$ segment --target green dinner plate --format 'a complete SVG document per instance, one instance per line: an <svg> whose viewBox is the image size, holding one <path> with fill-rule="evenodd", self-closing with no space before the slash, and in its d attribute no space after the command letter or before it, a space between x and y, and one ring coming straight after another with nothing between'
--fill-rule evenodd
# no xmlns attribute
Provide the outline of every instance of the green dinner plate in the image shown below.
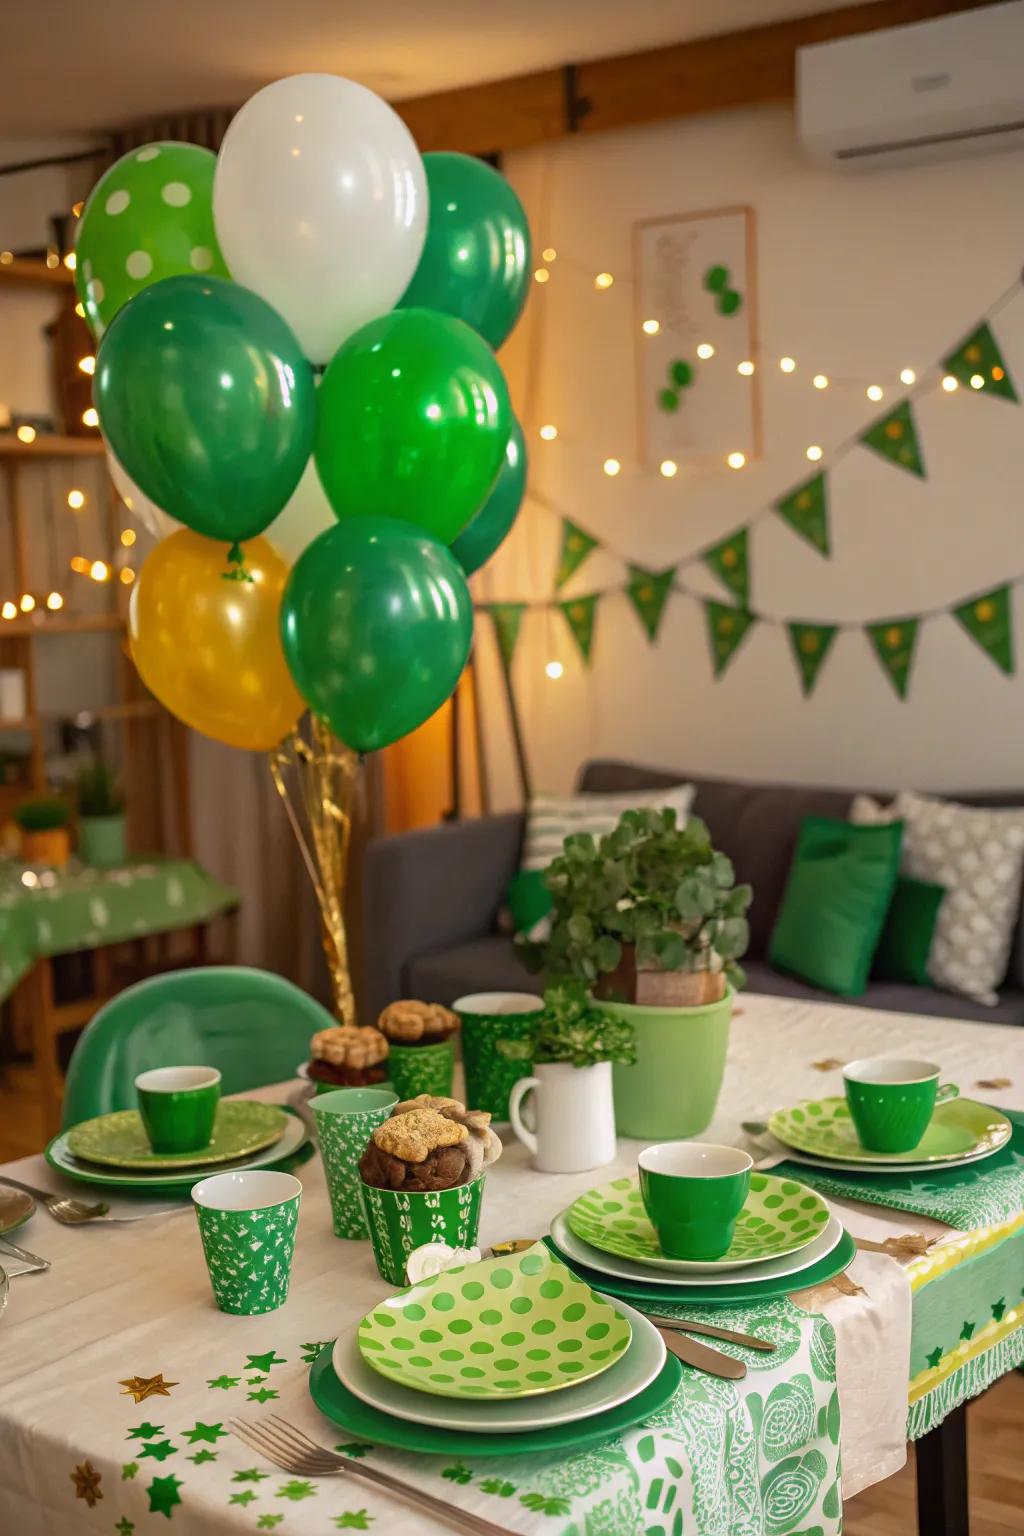
<svg viewBox="0 0 1024 1536"><path fill-rule="evenodd" d="M670 1353L660 1373L650 1385L628 1401L591 1417L538 1429L502 1434L499 1439L492 1434L440 1429L426 1423L395 1418L357 1399L337 1378L331 1360L333 1345L327 1344L311 1367L309 1385L313 1403L331 1422L358 1439L374 1445L427 1454L479 1458L497 1458L545 1452L574 1451L608 1439L644 1421L666 1405L676 1393L682 1373L679 1361Z"/></svg>
<svg viewBox="0 0 1024 1536"><path fill-rule="evenodd" d="M585 1193L568 1209L567 1218L572 1233L592 1247L631 1261L669 1271L713 1273L716 1268L731 1269L758 1263L798 1251L818 1237L828 1224L829 1210L821 1195L795 1181L755 1172L750 1177L750 1194L738 1218L732 1244L718 1260L699 1261L669 1259L662 1252L656 1232L646 1213L636 1178L622 1177Z"/></svg>
<svg viewBox="0 0 1024 1536"><path fill-rule="evenodd" d="M272 1145L280 1138L288 1122L282 1108L257 1101L231 1100L218 1103L211 1140L206 1147L178 1153L153 1152L138 1110L122 1110L79 1123L68 1130L66 1140L69 1151L78 1159L101 1165L139 1171L213 1167L249 1155Z"/></svg>
<svg viewBox="0 0 1024 1536"><path fill-rule="evenodd" d="M32 1216L36 1208L36 1203L32 1196L23 1191L11 1188L0 1188L0 1237L16 1230Z"/></svg>
<svg viewBox="0 0 1024 1536"><path fill-rule="evenodd" d="M687 1286L684 1293L678 1286L657 1283L643 1284L604 1275L563 1254L550 1237L544 1240L554 1253L583 1280L607 1294L640 1305L665 1302L718 1306L775 1298L827 1281L847 1268L855 1256L856 1246L850 1234L844 1231L842 1239L830 1253L804 1270L762 1281L752 1279L741 1284Z"/></svg>
<svg viewBox="0 0 1024 1536"><path fill-rule="evenodd" d="M560 1391L598 1375L615 1363L630 1344L629 1320L582 1283L540 1241L521 1254L464 1265L433 1276L380 1302L360 1323L357 1337L361 1357L377 1372L404 1387L445 1397L491 1399L523 1397Z"/></svg>
<svg viewBox="0 0 1024 1536"><path fill-rule="evenodd" d="M896 1167L909 1163L941 1163L993 1152L1010 1140L1013 1127L1005 1117L991 1107L966 1098L958 1098L939 1104L921 1142L914 1149L896 1154L866 1151L859 1142L845 1098L833 1097L803 1102L792 1108L776 1111L769 1120L769 1130L783 1143L806 1155L884 1167Z"/></svg>

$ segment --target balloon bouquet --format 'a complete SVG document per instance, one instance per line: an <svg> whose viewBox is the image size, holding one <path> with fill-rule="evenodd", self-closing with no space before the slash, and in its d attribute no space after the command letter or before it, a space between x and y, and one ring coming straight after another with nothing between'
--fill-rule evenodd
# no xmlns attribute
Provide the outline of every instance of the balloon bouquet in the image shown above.
<svg viewBox="0 0 1024 1536"><path fill-rule="evenodd" d="M113 480L130 509L160 538L133 587L129 625L131 653L146 687L179 719L217 741L270 755L271 767L318 895L338 1016L353 1016L341 911L353 786L360 754L386 746L418 727L452 694L470 651L473 609L466 578L493 554L512 526L526 486L526 450L494 352L516 324L529 282L529 232L522 206L504 179L482 161L458 154L421 154L398 115L371 91L337 76L306 73L279 81L255 94L232 120L218 157L193 144L153 143L127 153L96 184L78 226L76 283L99 347L93 388Z"/></svg>

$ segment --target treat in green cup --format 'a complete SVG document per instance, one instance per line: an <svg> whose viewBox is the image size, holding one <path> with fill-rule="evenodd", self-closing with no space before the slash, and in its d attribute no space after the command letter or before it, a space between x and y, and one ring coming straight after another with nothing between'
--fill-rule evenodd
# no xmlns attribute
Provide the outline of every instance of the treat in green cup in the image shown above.
<svg viewBox="0 0 1024 1536"><path fill-rule="evenodd" d="M270 1312L284 1304L288 1293L302 1185L291 1175L271 1170L239 1170L210 1176L196 1184L191 1191L216 1305L227 1314L255 1315Z"/></svg>
<svg viewBox="0 0 1024 1536"><path fill-rule="evenodd" d="M153 1151L166 1153L189 1152L207 1147L210 1143L220 1094L221 1074L217 1069L206 1066L176 1066L152 1069L141 1073L134 1080L140 1115Z"/></svg>
<svg viewBox="0 0 1024 1536"><path fill-rule="evenodd" d="M738 1217L749 1195L752 1158L735 1147L690 1141L664 1142L644 1149L639 1156L639 1182L643 1204L656 1231L663 1255L672 1259L701 1261L719 1258L731 1245Z"/></svg>
<svg viewBox="0 0 1024 1536"><path fill-rule="evenodd" d="M421 1046L404 1046L391 1044L388 1062L390 1079L399 1098L404 1100L414 1098L422 1094L439 1097L450 1097L453 1089L455 1057L453 1040Z"/></svg>
<svg viewBox="0 0 1024 1536"><path fill-rule="evenodd" d="M467 1102L490 1113L496 1122L509 1122L509 1095L516 1082L532 1072L532 1038L538 1015L544 1007L540 996L522 993L494 992L468 995L457 1000L453 1006L461 1021Z"/></svg>
<svg viewBox="0 0 1024 1536"><path fill-rule="evenodd" d="M331 1203L334 1236L348 1239L366 1239L369 1235L362 1202L359 1162L373 1131L388 1117L397 1100L396 1093L380 1088L343 1088L316 1095L311 1103Z"/></svg>
<svg viewBox="0 0 1024 1536"><path fill-rule="evenodd" d="M471 1182L448 1189L428 1191L409 1191L377 1188L364 1183L363 1190L373 1252L381 1279L396 1286L407 1284L406 1263L411 1252L425 1243L444 1243L454 1248L467 1249L476 1246L485 1176L481 1174Z"/></svg>

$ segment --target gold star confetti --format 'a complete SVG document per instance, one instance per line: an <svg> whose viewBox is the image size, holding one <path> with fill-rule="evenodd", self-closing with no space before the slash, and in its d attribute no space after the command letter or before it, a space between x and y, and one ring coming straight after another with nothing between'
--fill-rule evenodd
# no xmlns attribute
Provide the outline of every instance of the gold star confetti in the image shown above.
<svg viewBox="0 0 1024 1536"><path fill-rule="evenodd" d="M84 1499L90 1509L104 1496L100 1487L101 1475L87 1460L75 1467L74 1471L68 1475L75 1485L76 1498Z"/></svg>
<svg viewBox="0 0 1024 1536"><path fill-rule="evenodd" d="M179 1383L165 1381L161 1373L151 1378L144 1378L138 1375L120 1381L119 1384L123 1390L121 1395L132 1395L136 1404L140 1403L150 1397L158 1395L169 1396L171 1388Z"/></svg>
<svg viewBox="0 0 1024 1536"><path fill-rule="evenodd" d="M835 1058L823 1058L812 1063L813 1069L823 1072L837 1070L843 1067L845 1063Z"/></svg>

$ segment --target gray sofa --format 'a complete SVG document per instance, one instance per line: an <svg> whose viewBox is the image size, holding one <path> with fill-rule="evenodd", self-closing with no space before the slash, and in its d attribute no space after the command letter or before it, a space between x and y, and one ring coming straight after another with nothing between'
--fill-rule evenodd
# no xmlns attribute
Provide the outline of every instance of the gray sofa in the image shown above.
<svg viewBox="0 0 1024 1536"><path fill-rule="evenodd" d="M411 996L448 1004L464 993L488 990L538 990L538 979L524 970L510 937L498 931L498 913L509 881L518 868L523 831L522 813L508 813L375 840L367 850L364 879L366 1019L396 997ZM744 963L750 991L818 1001L830 996L772 968L767 961L768 942L782 895L801 818L810 814L846 819L854 791L704 778L602 759L585 765L578 779L579 789L604 792L661 787L685 781L697 787L693 810L708 824L715 844L733 860L738 879L752 884L751 943ZM1024 948L1019 929L1000 1001L991 1008L937 989L892 982L872 982L863 997L844 1000L862 1006L1024 1026ZM1024 805L1024 792L950 795L965 803L996 806Z"/></svg>

